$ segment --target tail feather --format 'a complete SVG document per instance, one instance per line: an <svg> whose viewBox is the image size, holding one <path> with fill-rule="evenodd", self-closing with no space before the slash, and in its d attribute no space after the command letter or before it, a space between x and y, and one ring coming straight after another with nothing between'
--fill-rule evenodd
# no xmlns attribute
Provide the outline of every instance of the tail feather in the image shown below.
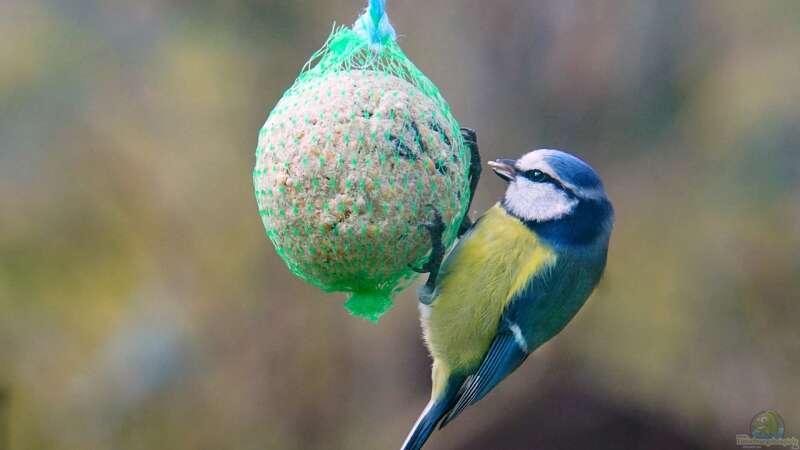
<svg viewBox="0 0 800 450"><path fill-rule="evenodd" d="M449 402L444 402L441 400L434 400L432 399L423 411L402 446L401 450L420 450L435 429L437 425L449 410Z"/></svg>
<svg viewBox="0 0 800 450"><path fill-rule="evenodd" d="M444 375L440 378L436 376L442 368L434 361L434 387L431 399L417 420L400 450L420 450L429 438L432 433L447 415L457 400L457 396L465 378L463 375L451 374ZM435 381L442 378L441 386Z"/></svg>

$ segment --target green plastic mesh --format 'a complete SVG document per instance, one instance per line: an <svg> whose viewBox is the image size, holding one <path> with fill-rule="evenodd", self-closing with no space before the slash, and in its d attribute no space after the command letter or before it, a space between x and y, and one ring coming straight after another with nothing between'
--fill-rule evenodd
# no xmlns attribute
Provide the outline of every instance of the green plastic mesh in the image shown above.
<svg viewBox="0 0 800 450"><path fill-rule="evenodd" d="M416 275L408 266L422 266L429 256L432 243L423 224L432 222L436 208L447 226L443 239L446 247L452 243L469 199L468 173L470 158L455 118L435 85L411 63L393 39L386 39L379 45L371 44L348 27L336 28L322 49L315 54L275 107L260 132L253 175L256 198L267 235L292 273L326 291L341 291L351 294L344 307L352 314L375 321L392 306L391 296L408 285Z"/></svg>

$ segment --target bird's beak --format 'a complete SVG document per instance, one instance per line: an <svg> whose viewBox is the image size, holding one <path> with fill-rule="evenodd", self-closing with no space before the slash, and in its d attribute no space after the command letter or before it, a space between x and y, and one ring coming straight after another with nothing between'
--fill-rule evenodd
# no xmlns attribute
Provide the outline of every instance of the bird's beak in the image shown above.
<svg viewBox="0 0 800 450"><path fill-rule="evenodd" d="M509 159L499 159L494 161L489 161L488 164L497 175L507 181L513 180L516 175L516 171L515 166L516 161Z"/></svg>

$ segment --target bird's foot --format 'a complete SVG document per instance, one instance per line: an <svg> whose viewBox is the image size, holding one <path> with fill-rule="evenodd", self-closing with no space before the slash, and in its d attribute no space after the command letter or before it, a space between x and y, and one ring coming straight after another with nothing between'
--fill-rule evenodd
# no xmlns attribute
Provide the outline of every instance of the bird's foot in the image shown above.
<svg viewBox="0 0 800 450"><path fill-rule="evenodd" d="M473 223L467 212L465 212L465 214L459 227L457 234L457 238L460 238L464 234L472 227Z"/></svg>
<svg viewBox="0 0 800 450"><path fill-rule="evenodd" d="M420 225L428 231L431 241L431 254L427 262L422 267L408 266L414 271L418 273L430 273L426 285L432 288L435 284L441 264L445 254L445 250L443 242L443 235L446 228L440 212L434 208L434 219L432 223Z"/></svg>
<svg viewBox="0 0 800 450"><path fill-rule="evenodd" d="M470 152L470 166L468 176L470 184L469 200L460 226L457 233L457 237L461 237L472 225L472 222L468 216L472 201L479 182L482 169L481 164L481 159L475 130L467 128L461 128L461 134L465 144Z"/></svg>

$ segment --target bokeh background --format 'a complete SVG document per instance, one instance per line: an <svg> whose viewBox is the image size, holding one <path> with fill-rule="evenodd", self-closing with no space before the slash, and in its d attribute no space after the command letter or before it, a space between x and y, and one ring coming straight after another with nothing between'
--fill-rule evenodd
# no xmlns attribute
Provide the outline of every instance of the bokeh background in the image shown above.
<svg viewBox="0 0 800 450"><path fill-rule="evenodd" d="M283 91L337 23L353 23L362 0L2 0L0 8L0 449L212 449L396 449L427 400L429 361L420 338L413 288L396 298L396 307L377 325L346 316L340 295L325 294L291 276L264 235L250 182L258 129ZM533 147L565 148L589 160L601 173L618 212L605 280L573 323L492 394L431 439L429 449L735 449L735 434L749 432L751 419L760 409L777 409L786 421L786 436L800 436L800 10L795 0L464 1L389 0L389 10L407 54L442 90L462 124L477 129L484 158L514 157ZM504 185L486 171L473 206L477 213L493 205Z"/></svg>

